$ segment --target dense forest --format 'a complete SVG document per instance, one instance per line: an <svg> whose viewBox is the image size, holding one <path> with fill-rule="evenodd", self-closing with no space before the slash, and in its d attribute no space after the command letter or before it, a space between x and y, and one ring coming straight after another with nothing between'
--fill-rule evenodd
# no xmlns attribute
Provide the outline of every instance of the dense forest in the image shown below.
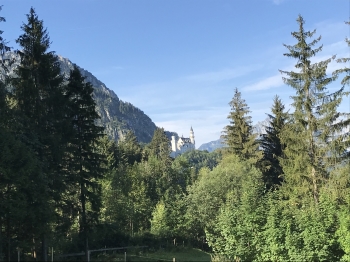
<svg viewBox="0 0 350 262"><path fill-rule="evenodd" d="M102 127L97 125L99 117L94 99L92 86L81 74L77 67L71 70L68 81L64 81L55 52L51 51L49 34L33 8L22 26L22 34L16 40L21 50L15 50L21 59L13 74L7 74L12 62L8 53L11 49L0 31L1 76L0 81L0 260L9 261L15 259L19 247L24 261L48 261L48 247L54 247L56 255L84 251L87 259L88 250L106 247L147 245L157 248L168 242L204 249L211 252L213 261L350 261L350 113L338 112L340 103L349 95L350 71L346 66L350 59L333 57L316 63L312 62L322 50L321 37L315 35L317 31L305 31L303 17L297 17L297 31L293 32L294 45L285 45L286 51L283 55L295 61L295 71L280 71L286 87L294 90L292 110L288 112L278 95L273 99L266 133L258 138L253 132L249 107L236 87L230 104L229 123L224 129L222 136L228 146L213 152L193 150L173 159L170 155L170 142L162 128L156 129L151 142L145 145L138 142L135 134L130 131L123 139L117 142L109 138ZM327 74L328 65L335 62L344 63L343 69Z"/></svg>

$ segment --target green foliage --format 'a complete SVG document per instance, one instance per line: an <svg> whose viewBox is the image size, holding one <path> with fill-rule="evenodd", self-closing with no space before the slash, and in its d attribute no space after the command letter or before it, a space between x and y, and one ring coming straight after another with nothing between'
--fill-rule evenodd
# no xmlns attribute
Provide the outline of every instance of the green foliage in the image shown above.
<svg viewBox="0 0 350 262"><path fill-rule="evenodd" d="M160 201L156 206L153 212L152 211L151 228L151 233L153 234L161 237L168 236L169 234L170 229L167 224L166 217L166 213L165 204L162 202L164 201Z"/></svg>
<svg viewBox="0 0 350 262"><path fill-rule="evenodd" d="M284 106L278 96L275 96L273 105L271 110L273 115L268 114L270 121L269 125L265 127L266 129L266 134L263 134L260 140L260 144L263 150L263 157L258 166L262 169L264 177L264 181L268 188L281 184L282 180L281 178L283 171L278 159L282 157L284 147L280 140L281 133L285 126L288 116L286 112L284 112Z"/></svg>
<svg viewBox="0 0 350 262"><path fill-rule="evenodd" d="M9 261L17 246L24 248L24 253L36 252L41 248L43 253L32 259L45 260L48 242L56 247L58 252L77 252L88 249L87 238L92 247L123 245L146 242L155 245L166 239L196 243L205 248L205 241L215 253L215 259L242 261L348 261L350 257L350 221L349 132L344 131L349 125L349 116L338 112L337 108L346 94L343 88L329 95L326 87L341 73L348 72L347 68L336 71L331 78L325 72L332 59L312 64L311 60L323 47L314 48L321 38L307 42L315 32L304 32L304 20L299 16L299 31L291 33L298 40L295 45L285 45L288 50L287 56L297 59L296 72L282 72L285 76L284 81L297 91L293 99L294 112L288 116L280 99L275 97L267 133L260 142L264 154L263 158L252 130L248 107L237 88L231 102L230 123L225 129L223 137L229 145L228 153L192 150L174 159L170 158L170 144L163 128L156 129L151 142L143 148L136 139L141 133L123 132L116 128L128 126L125 120L112 119L107 131L109 135L124 137L117 143L102 134L103 130L96 124L102 121L98 116L106 117L103 108L111 109L111 99L117 101L115 110L121 115L131 114L135 121L148 122L132 105L110 97L100 90L94 90L75 66L65 86L57 59L53 52L49 52L50 40L41 20L40 21L32 8L27 16L27 23L22 26L23 33L17 40L22 49L18 51L22 63L15 69L16 79L10 79L4 75L11 63L4 55L9 50L6 41L0 36L1 74L0 89L0 251ZM151 139L146 130L141 134L144 140ZM102 106L96 106L93 95ZM339 62L347 62L349 58L342 58ZM346 76L341 84L349 83Z"/></svg>
<svg viewBox="0 0 350 262"><path fill-rule="evenodd" d="M65 106L62 86L63 80L57 58L53 52L48 51L50 46L50 40L47 32L43 25L43 21L40 20L32 7L27 17L27 23L21 26L23 33L16 41L22 49L18 53L21 59L19 66L15 68L15 72L16 78L11 79L11 84L13 88L16 114L20 115L21 124L16 132L37 157L40 165L35 181L40 194L38 197L36 191L31 190L28 198L32 198L36 199L35 206L37 207L32 209L31 214L36 218L28 221L35 222L31 225L32 239L41 239L42 245L42 252L41 259L46 259L47 239L52 231L50 224L54 222L56 216L59 216L55 206L64 190L66 185L63 179L62 161L65 148L64 129L65 125L64 116L65 110L62 110Z"/></svg>
<svg viewBox="0 0 350 262"><path fill-rule="evenodd" d="M168 163L170 160L170 155L171 151L170 142L165 133L163 128L157 128L155 131L151 142L148 144L147 149L148 154L152 156L156 156L157 158L162 160L164 163Z"/></svg>
<svg viewBox="0 0 350 262"><path fill-rule="evenodd" d="M40 216L40 206L37 205L42 201L40 194L41 190L45 190L37 182L37 175L40 171L40 165L34 153L23 143L10 132L0 127L0 218L0 254L4 253L8 254L14 252L14 248L12 248L12 242L15 235L17 243L24 247L29 247L32 238L35 233L35 228L40 226L40 221L36 221ZM5 236L1 237L1 230L4 230ZM7 250L2 249L7 242Z"/></svg>
<svg viewBox="0 0 350 262"><path fill-rule="evenodd" d="M180 156L187 160L190 166L194 169L195 173L198 173L200 169L204 167L208 167L211 170L218 165L219 161L220 161L222 156L220 152L218 151L214 151L209 153L208 151L196 150L191 150L186 152Z"/></svg>
<svg viewBox="0 0 350 262"><path fill-rule="evenodd" d="M280 193L276 191L269 193L267 204L267 218L262 237L263 245L263 249L261 253L261 261L288 261L292 260L309 261L339 261L343 253L335 235L338 221L337 216L338 212L336 202L330 196L329 190L323 190L320 195L320 200L318 204L315 204L312 197L302 205L292 204L282 199Z"/></svg>
<svg viewBox="0 0 350 262"><path fill-rule="evenodd" d="M336 201L341 204L337 213L339 221L336 230L336 236L344 254L341 261L349 261L350 257L350 197L349 199L350 193L349 191L350 187L350 179L349 175L350 171L350 165L344 165L333 172L332 176L333 180L331 190L332 194L331 194Z"/></svg>
<svg viewBox="0 0 350 262"><path fill-rule="evenodd" d="M142 150L140 144L139 144L135 135L132 131L128 131L128 132L123 140L119 141L117 151L118 149L118 157L116 157L120 160L123 159L127 164L131 165L135 163L136 162L141 162L142 158Z"/></svg>
<svg viewBox="0 0 350 262"><path fill-rule="evenodd" d="M206 233L208 244L212 247L215 252L225 256L230 259L249 261L254 260L259 254L261 247L261 233L264 222L264 209L262 195L263 197L264 187L261 173L253 167L247 161L241 162L236 158L229 158L232 162L230 166L234 175L234 188L230 189L226 194L226 201L222 204L218 215L213 224L214 227L206 227Z"/></svg>
<svg viewBox="0 0 350 262"><path fill-rule="evenodd" d="M230 125L226 126L222 136L228 146L228 151L239 156L243 160L248 160L253 163L257 163L262 157L262 153L258 151L258 143L256 140L256 135L253 134L251 118L248 114L250 113L249 108L245 102L245 100L241 98L241 94L236 87L235 93L233 98L229 104L231 107L231 111L228 117L230 121Z"/></svg>
<svg viewBox="0 0 350 262"><path fill-rule="evenodd" d="M69 142L67 167L69 174L69 178L71 185L73 185L72 189L69 193L76 196L78 200L75 207L78 211L79 217L79 231L85 244L85 250L87 255L88 232L91 230L92 225L98 221L98 216L101 205L100 192L100 185L99 181L102 177L102 164L104 160L102 155L98 152L97 143L102 134L102 127L96 126L95 122L99 117L95 109L96 104L92 97L93 89L91 83L85 83L79 69L75 66L71 72L65 92L65 96L68 102L67 111L67 117L71 128L69 133L70 137Z"/></svg>
<svg viewBox="0 0 350 262"><path fill-rule="evenodd" d="M342 80L341 84L344 85L349 85L350 83L350 68L348 67L344 67L344 68L336 70L333 73L334 76L337 77L341 74L346 74ZM343 63L345 64L349 62L350 61L350 57L346 57L348 58L341 58L337 59L338 64L339 63ZM345 39L345 40L348 46L349 48L350 46L350 39L348 38ZM350 27L350 22L348 21L344 23L348 24Z"/></svg>
<svg viewBox="0 0 350 262"><path fill-rule="evenodd" d="M235 155L229 155L224 157L220 164L211 171L208 169L203 169L201 170L197 181L189 188L187 200L188 207L187 214L186 214L188 227L196 231L191 233L194 235L198 235L205 229L207 230L207 234L211 233L210 243L214 247L214 239L218 236L209 231L217 224L217 215L221 207L223 207L228 201L228 197L231 199L230 195L240 196L242 192L240 187L243 180L250 180L250 177L255 177L259 176L260 172L245 161L241 161L239 157Z"/></svg>
<svg viewBox="0 0 350 262"><path fill-rule="evenodd" d="M300 188L301 191L293 193L295 197L303 197L311 192L316 203L319 199L320 188L329 175L329 170L338 164L345 160L347 154L343 154L348 146L348 141L344 140L344 135L337 136L345 127L349 126L350 119L340 119L345 115L337 112L337 108L346 94L342 88L333 93L329 94L326 87L334 80L334 77L327 76L326 72L328 64L332 61L332 58L316 63L311 63L311 58L322 50L322 46L314 48L321 38L312 39L315 31L304 31L304 19L300 15L297 20L299 27L299 31L292 32L292 36L298 41L295 45L285 45L289 52L284 55L298 60L295 66L298 72L290 71L280 71L288 77L282 77L285 83L295 89L296 95L292 97L294 101L292 104L295 110L292 116L292 120L283 131L281 137L282 141L286 146L284 153L286 157L280 160L284 173L284 179L292 188ZM311 42L307 43L310 38Z"/></svg>

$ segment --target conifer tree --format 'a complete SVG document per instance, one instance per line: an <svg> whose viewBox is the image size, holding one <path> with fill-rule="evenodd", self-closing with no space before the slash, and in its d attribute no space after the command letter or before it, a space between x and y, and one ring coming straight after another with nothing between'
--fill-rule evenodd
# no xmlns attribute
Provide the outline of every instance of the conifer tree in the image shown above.
<svg viewBox="0 0 350 262"><path fill-rule="evenodd" d="M118 152L123 155L119 157L125 158L126 164L132 165L136 162L141 162L142 156L142 152L141 148L133 131L129 130L122 141L119 141L118 146Z"/></svg>
<svg viewBox="0 0 350 262"><path fill-rule="evenodd" d="M147 162L144 162L149 170L147 177L148 194L151 200L157 203L164 194L166 190L170 187L172 180L172 172L171 167L172 163L172 159L170 156L171 150L170 145L170 141L167 137L165 133L163 128L157 128L154 133L153 137L151 141L146 148L146 152Z"/></svg>
<svg viewBox="0 0 350 262"><path fill-rule="evenodd" d="M1 120L0 125L3 124L4 120L6 117L7 106L6 103L7 89L6 91L7 79L6 74L8 70L8 68L7 64L8 60L6 57L6 52L10 51L11 50L9 46L6 45L8 44L6 41L2 36L3 32L4 31L0 30L0 122ZM6 22L5 18L0 16L0 22ZM0 8L0 12L2 8L2 6L1 5Z"/></svg>
<svg viewBox="0 0 350 262"><path fill-rule="evenodd" d="M222 136L228 146L228 151L238 156L242 159L251 161L252 163L256 163L262 156L261 152L258 151L258 143L256 140L256 136L253 132L252 124L249 108L246 103L244 99L242 99L241 94L236 87L235 93L233 98L229 104L231 107L231 111L228 117L227 117L230 121L230 125L226 126Z"/></svg>
<svg viewBox="0 0 350 262"><path fill-rule="evenodd" d="M349 127L346 133L344 128L342 134L338 134L337 140L340 141L345 142L343 145L344 154L342 154L343 158L343 159L347 159L349 162L350 156L350 129ZM350 91L350 68L346 66L344 68L336 70L333 74L334 77L337 77L341 74L345 74L341 82L342 85ZM342 119L344 122L344 126L350 126L350 113L348 114L343 114L343 118ZM338 61L336 62L345 64L350 62L350 57L344 57L346 58L340 58L336 60ZM350 49L350 39L346 37L345 41L347 44ZM346 22L345 23L350 26L350 21ZM346 92L344 93L349 94L350 92Z"/></svg>
<svg viewBox="0 0 350 262"><path fill-rule="evenodd" d="M335 75L333 76L338 76L339 74L344 73L346 74L342 80L341 84L345 85L349 85L350 83L350 68L348 67L344 67L344 68L336 70L333 74ZM337 59L338 64L339 63L343 63L345 64L349 62L350 61L350 57L346 57L348 58L341 58ZM348 38L346 38L345 41L347 44L349 48L350 46L350 39ZM345 23L350 26L350 21L346 22Z"/></svg>
<svg viewBox="0 0 350 262"><path fill-rule="evenodd" d="M282 131L286 123L288 116L284 109L285 108L280 98L276 95L273 101L273 105L271 110L273 114L268 114L269 120L269 125L265 127L266 131L266 134L263 134L260 143L263 150L263 158L259 164L263 171L264 176L263 177L266 184L268 188L272 187L272 186L281 184L282 180L281 176L283 172L282 168L279 162L279 158L282 157L283 147L280 137Z"/></svg>
<svg viewBox="0 0 350 262"><path fill-rule="evenodd" d="M160 159L164 160L169 159L170 153L171 153L170 142L165 133L163 128L157 128L154 133L152 140L149 144L148 147L150 155L156 156L159 160Z"/></svg>
<svg viewBox="0 0 350 262"><path fill-rule="evenodd" d="M316 204L319 200L319 196L320 188L326 181L329 176L329 172L336 164L340 164L343 159L345 146L342 140L335 136L349 123L341 120L342 114L336 111L345 93L343 88L333 93L328 93L327 87L334 79L334 77L327 76L326 71L328 64L334 59L332 58L316 63L311 63L311 58L322 50L322 46L314 47L320 41L321 37L312 40L312 38L316 31L305 31L304 27L305 21L299 14L297 21L299 25L299 30L291 33L297 42L295 45L283 45L290 51L285 56L293 58L297 60L295 67L296 71L279 71L285 75L283 79L285 83L295 89L296 95L292 97L295 110L292 116L292 121L282 133L282 141L286 146L284 153L286 158L281 160L284 173L284 178L291 188L289 192L299 199L311 193Z"/></svg>
<svg viewBox="0 0 350 262"><path fill-rule="evenodd" d="M64 187L64 181L60 167L64 149L63 146L63 127L64 115L62 109L64 99L62 86L63 78L60 74L60 69L58 60L54 53L49 51L50 45L50 39L46 30L43 25L43 21L38 18L32 7L27 17L27 23L22 25L23 34L16 41L22 49L18 53L21 59L20 64L15 71L16 78L11 81L14 88L14 96L16 103L16 109L20 113L23 126L19 132L26 142L32 149L38 157L41 167L41 172L38 173L36 181L38 189L42 191L41 195L32 194L35 199L33 209L36 213L36 224L34 226L32 239L40 237L42 244L42 254L41 259L47 261L47 239L51 230L49 224L53 221L55 208L51 205L59 199Z"/></svg>
<svg viewBox="0 0 350 262"><path fill-rule="evenodd" d="M68 149L70 161L68 168L71 178L71 182L75 185L74 189L77 194L78 201L79 225L80 234L84 243L85 254L88 255L88 235L92 225L97 222L99 212L101 205L101 197L100 186L98 179L102 178L102 165L104 161L103 157L98 151L97 144L98 140L102 135L103 128L96 125L95 122L99 117L95 109L96 105L93 96L93 88L91 84L85 81L78 68L75 65L73 70L71 70L65 92L65 96L69 102L67 115L72 127L71 134L70 144Z"/></svg>

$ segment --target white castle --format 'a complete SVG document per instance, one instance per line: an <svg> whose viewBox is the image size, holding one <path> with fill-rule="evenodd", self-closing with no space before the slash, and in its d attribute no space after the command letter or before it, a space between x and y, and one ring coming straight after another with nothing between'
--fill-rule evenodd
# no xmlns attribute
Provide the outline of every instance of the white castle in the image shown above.
<svg viewBox="0 0 350 262"><path fill-rule="evenodd" d="M170 155L170 156L175 158L177 156L182 154L187 151L196 149L195 148L195 142L194 133L192 128L191 126L190 132L190 136L189 138L179 137L179 139L177 141L175 136L172 136L171 145L172 151Z"/></svg>

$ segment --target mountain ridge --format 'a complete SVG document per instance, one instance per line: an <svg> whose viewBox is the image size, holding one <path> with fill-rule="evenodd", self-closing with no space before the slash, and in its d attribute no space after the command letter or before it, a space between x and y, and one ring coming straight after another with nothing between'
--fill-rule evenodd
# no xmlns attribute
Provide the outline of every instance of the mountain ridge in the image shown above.
<svg viewBox="0 0 350 262"><path fill-rule="evenodd" d="M71 71L76 64L86 82L90 82L94 88L93 95L96 105L96 110L100 117L96 124L105 127L105 133L112 139L116 141L123 139L129 130L133 131L139 142L144 143L148 143L150 142L157 127L150 117L141 110L130 103L120 100L113 90L109 89L103 82L98 79L90 72L84 69L78 65L60 55L56 55L61 69L61 74L67 82ZM20 56L14 52L8 52L5 57L12 60L10 71L6 74L14 75L14 70L20 63Z"/></svg>
<svg viewBox="0 0 350 262"><path fill-rule="evenodd" d="M129 130L133 131L139 142L144 143L148 143L150 142L157 127L150 117L141 110L130 103L120 100L116 93L107 87L103 82L98 79L90 72L75 64L79 69L81 73L85 78L85 81L90 82L94 88L94 98L96 102L96 109L100 117L96 124L104 126L106 134L111 138L117 141L124 138L126 134ZM57 55L59 63L60 61L61 72L66 80L68 79L71 70L73 69L74 63L67 58Z"/></svg>

